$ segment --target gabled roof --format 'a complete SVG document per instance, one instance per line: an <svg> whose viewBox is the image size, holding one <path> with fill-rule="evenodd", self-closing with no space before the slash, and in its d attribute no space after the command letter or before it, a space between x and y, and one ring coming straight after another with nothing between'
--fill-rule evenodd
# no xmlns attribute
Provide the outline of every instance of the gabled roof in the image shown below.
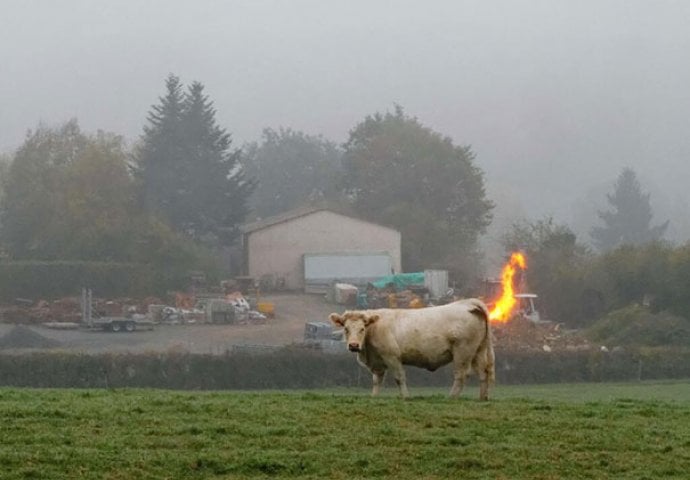
<svg viewBox="0 0 690 480"><path fill-rule="evenodd" d="M326 209L308 206L298 208L246 224L241 227L241 231L244 233L249 233L269 227L277 224L282 223Z"/></svg>
<svg viewBox="0 0 690 480"><path fill-rule="evenodd" d="M398 232L397 229L365 220L342 213L336 211L332 209L321 207L306 206L301 207L253 222L246 224L241 227L241 233L246 234L267 228L274 225L286 222L321 211L326 211L374 225L392 230Z"/></svg>

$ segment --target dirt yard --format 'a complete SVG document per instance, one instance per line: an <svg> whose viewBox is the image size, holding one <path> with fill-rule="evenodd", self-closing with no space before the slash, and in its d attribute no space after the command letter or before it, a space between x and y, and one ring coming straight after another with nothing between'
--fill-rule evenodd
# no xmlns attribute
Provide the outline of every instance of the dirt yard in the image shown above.
<svg viewBox="0 0 690 480"><path fill-rule="evenodd" d="M128 333L76 330L57 330L39 326L22 326L20 331L12 324L0 324L0 344L0 351L37 351L70 351L88 353L117 352L152 352L183 351L218 354L224 353L237 345L278 346L299 342L303 339L304 325L306 321L327 321L328 313L343 310L342 306L327 303L322 295L281 294L263 295L261 300L275 303L275 318L269 319L264 325L211 325L207 324L157 325L153 330Z"/></svg>
<svg viewBox="0 0 690 480"><path fill-rule="evenodd" d="M182 352L222 354L239 346L248 347L283 346L303 341L305 321L328 321L328 313L344 311L345 306L327 303L323 295L287 294L262 295L261 301L272 302L275 308L275 318L270 318L263 324L252 323L240 325L198 324L158 324L151 330L136 331L131 333L81 330L83 329L58 330L37 324L24 324L0 323L0 352L67 351L89 353L118 352ZM577 350L592 348L586 338L560 329L560 325L552 323L535 324L526 319L515 318L505 325L494 325L493 330L496 347L500 349L530 351Z"/></svg>

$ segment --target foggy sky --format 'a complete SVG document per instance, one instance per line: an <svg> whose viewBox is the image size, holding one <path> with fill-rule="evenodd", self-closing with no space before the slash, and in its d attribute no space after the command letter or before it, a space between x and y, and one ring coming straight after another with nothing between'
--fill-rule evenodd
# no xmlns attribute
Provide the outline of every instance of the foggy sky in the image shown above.
<svg viewBox="0 0 690 480"><path fill-rule="evenodd" d="M349 130L367 114L392 110L395 102L430 128L474 149L477 165L485 171L490 196L498 203L497 225L517 215L552 215L581 232L591 227L593 212L602 207L605 195L624 166L635 168L645 190L651 192L656 224L671 217L670 237L681 242L690 239L690 195L683 184L690 176L690 1L556 1L272 1L0 0L0 152L8 153L20 145L27 130L42 122L52 126L76 116L84 131L107 130L137 140L149 109L164 91L164 77L173 72L185 83L200 80L216 106L218 122L232 133L236 146L258 139L263 127L289 127L343 142Z"/></svg>

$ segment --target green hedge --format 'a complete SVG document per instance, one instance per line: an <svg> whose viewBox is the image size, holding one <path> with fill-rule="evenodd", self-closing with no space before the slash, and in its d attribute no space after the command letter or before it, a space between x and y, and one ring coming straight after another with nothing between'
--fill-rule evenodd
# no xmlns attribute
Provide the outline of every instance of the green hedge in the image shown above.
<svg viewBox="0 0 690 480"><path fill-rule="evenodd" d="M180 353L150 354L109 354L95 355L62 353L0 354L0 385L26 387L93 388L140 387L176 389L303 389L359 386L369 388L371 384L370 374L349 354L329 354L314 350L295 348L285 348L272 352L254 353L229 353L225 355L207 355ZM497 352L497 384L622 381L673 378L690 378L690 351L678 349L650 349L624 352L571 352L553 353ZM452 372L448 366L432 374L421 369L407 368L410 387L449 387L452 382ZM392 386L393 382L389 375L386 383Z"/></svg>
<svg viewBox="0 0 690 480"><path fill-rule="evenodd" d="M53 298L77 295L82 287L92 288L100 296L135 296L145 292L149 294L161 294L168 290L183 287L187 280L184 272L173 270L157 270L148 265L124 263L66 261L44 262L40 261L18 261L14 262L0 262L0 301L7 301L18 297L31 298Z"/></svg>

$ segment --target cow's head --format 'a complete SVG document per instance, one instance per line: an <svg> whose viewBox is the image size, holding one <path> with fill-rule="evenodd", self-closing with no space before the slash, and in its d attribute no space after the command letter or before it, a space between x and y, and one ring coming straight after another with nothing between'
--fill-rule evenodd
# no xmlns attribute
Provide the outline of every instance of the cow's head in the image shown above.
<svg viewBox="0 0 690 480"><path fill-rule="evenodd" d="M369 314L364 312L348 311L340 315L333 313L329 316L331 322L336 325L344 328L344 332L345 340L349 350L353 352L357 352L361 351L364 345L365 341L367 327L375 322L379 319L379 315L375 314Z"/></svg>

